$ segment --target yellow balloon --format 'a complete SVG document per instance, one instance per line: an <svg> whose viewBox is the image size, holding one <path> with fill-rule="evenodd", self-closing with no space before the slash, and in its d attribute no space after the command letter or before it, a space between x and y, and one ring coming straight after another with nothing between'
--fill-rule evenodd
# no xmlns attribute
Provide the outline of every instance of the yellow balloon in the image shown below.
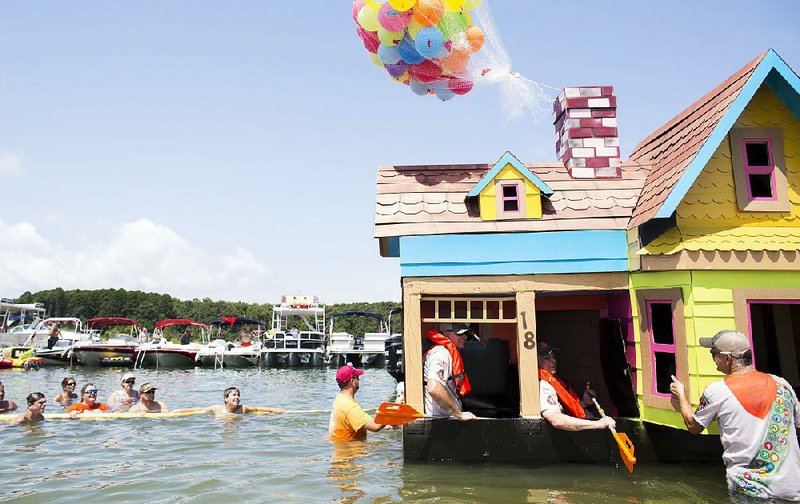
<svg viewBox="0 0 800 504"><path fill-rule="evenodd" d="M360 10L357 17L358 22L363 29L372 32L376 32L380 26L379 24L378 17L379 5L373 2L365 4Z"/></svg>
<svg viewBox="0 0 800 504"><path fill-rule="evenodd" d="M460 11L464 4L464 0L443 0L445 11L450 12L456 12Z"/></svg>
<svg viewBox="0 0 800 504"><path fill-rule="evenodd" d="M396 9L398 11L404 12L409 10L409 9L413 8L417 0L389 0L389 4L390 4L392 8Z"/></svg>
<svg viewBox="0 0 800 504"><path fill-rule="evenodd" d="M404 36L404 31L397 32L393 32L389 31L382 27L378 28L378 37L382 44L388 46L395 46L399 44L402 40Z"/></svg>
<svg viewBox="0 0 800 504"><path fill-rule="evenodd" d="M466 10L470 11L475 9L479 7L483 2L483 0L464 0L463 5L463 9Z"/></svg>
<svg viewBox="0 0 800 504"><path fill-rule="evenodd" d="M418 33L424 26L417 21L415 17L412 16L407 28L409 35L412 39L416 39Z"/></svg>
<svg viewBox="0 0 800 504"><path fill-rule="evenodd" d="M407 71L404 74L397 78L393 77L390 77L394 80L398 82L404 83L404 82L408 81L409 77L409 75Z"/></svg>
<svg viewBox="0 0 800 504"><path fill-rule="evenodd" d="M469 27L473 26L473 22L472 17L468 12L464 11L463 13L467 23L467 27L469 28Z"/></svg>
<svg viewBox="0 0 800 504"><path fill-rule="evenodd" d="M369 52L369 56L373 64L382 68L384 68L384 64L381 60L377 55L378 54L370 53Z"/></svg>

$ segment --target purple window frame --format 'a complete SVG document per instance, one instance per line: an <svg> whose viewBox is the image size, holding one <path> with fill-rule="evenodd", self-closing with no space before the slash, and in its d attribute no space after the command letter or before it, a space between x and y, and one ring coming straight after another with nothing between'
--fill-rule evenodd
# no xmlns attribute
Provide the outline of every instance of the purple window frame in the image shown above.
<svg viewBox="0 0 800 504"><path fill-rule="evenodd" d="M500 207L503 214L518 214L522 211L522 207L520 199L520 185L517 181L509 183L500 183ZM517 210L513 211L505 210L505 201L516 201L517 205ZM505 197L504 187L512 187L515 189L516 195L515 197Z"/></svg>
<svg viewBox="0 0 800 504"><path fill-rule="evenodd" d="M742 138L741 142L742 156L743 161L745 178L747 187L747 195L751 201L777 201L776 180L774 170L775 171L772 138L767 137L765 138ZM749 166L746 147L750 143L766 143L768 149L769 161L768 166ZM753 197L750 180L750 174L770 174L771 197Z"/></svg>
<svg viewBox="0 0 800 504"><path fill-rule="evenodd" d="M655 355L656 352L663 353L670 353L674 355L676 368L675 375L678 376L678 361L676 339L675 328L674 307L671 299L654 299L645 301L647 309L648 334L650 345L650 360L651 382L651 394L658 397L668 398L672 397L671 393L663 393L658 391L657 386L656 360ZM652 323L653 318L652 313L652 304L666 304L670 306L672 324L672 334L673 344L661 344L655 342Z"/></svg>

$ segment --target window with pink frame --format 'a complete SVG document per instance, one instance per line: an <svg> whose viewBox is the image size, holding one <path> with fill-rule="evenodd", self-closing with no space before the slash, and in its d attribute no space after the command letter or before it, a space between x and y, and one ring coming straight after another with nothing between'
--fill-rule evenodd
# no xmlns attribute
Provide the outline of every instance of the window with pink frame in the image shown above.
<svg viewBox="0 0 800 504"><path fill-rule="evenodd" d="M504 214L515 214L521 212L520 196L519 185L516 181L511 183L501 183L500 186L501 191L500 194L501 203L500 207Z"/></svg>
<svg viewBox="0 0 800 504"><path fill-rule="evenodd" d="M772 138L743 138L741 143L744 165L744 169L747 186L747 193L750 200L774 201L777 199L775 183Z"/></svg>
<svg viewBox="0 0 800 504"><path fill-rule="evenodd" d="M646 300L647 312L648 330L650 342L651 388L651 393L656 396L663 397L672 397L669 388L671 381L671 376L677 375L677 351L673 315L673 309L671 300Z"/></svg>

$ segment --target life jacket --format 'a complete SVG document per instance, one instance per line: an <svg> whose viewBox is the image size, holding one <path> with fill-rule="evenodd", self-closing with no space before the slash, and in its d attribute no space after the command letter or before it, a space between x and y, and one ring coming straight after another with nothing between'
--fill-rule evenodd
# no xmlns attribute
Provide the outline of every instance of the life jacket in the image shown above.
<svg viewBox="0 0 800 504"><path fill-rule="evenodd" d="M448 338L434 330L430 330L427 335L428 339L436 345L443 346L450 354L452 366L450 380L452 380L460 397L464 397L470 393L471 387L468 377L465 372L463 362L460 354L454 343Z"/></svg>
<svg viewBox="0 0 800 504"><path fill-rule="evenodd" d="M576 418L585 419L586 415L585 411L581 405L580 399L575 392L570 389L562 380L543 368L538 369L539 379L548 382L555 390L559 400L568 414Z"/></svg>

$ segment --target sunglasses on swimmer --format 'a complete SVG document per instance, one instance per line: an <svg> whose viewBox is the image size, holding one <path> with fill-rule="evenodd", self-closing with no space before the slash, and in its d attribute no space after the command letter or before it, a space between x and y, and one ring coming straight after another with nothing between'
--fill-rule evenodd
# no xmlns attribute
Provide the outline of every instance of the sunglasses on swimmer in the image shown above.
<svg viewBox="0 0 800 504"><path fill-rule="evenodd" d="M134 379L126 379L128 380L123 380L124 383L133 384L134 384L136 380Z"/></svg>
<svg viewBox="0 0 800 504"><path fill-rule="evenodd" d="M86 389L84 393L88 395L96 395L98 394L98 390L96 389Z"/></svg>

